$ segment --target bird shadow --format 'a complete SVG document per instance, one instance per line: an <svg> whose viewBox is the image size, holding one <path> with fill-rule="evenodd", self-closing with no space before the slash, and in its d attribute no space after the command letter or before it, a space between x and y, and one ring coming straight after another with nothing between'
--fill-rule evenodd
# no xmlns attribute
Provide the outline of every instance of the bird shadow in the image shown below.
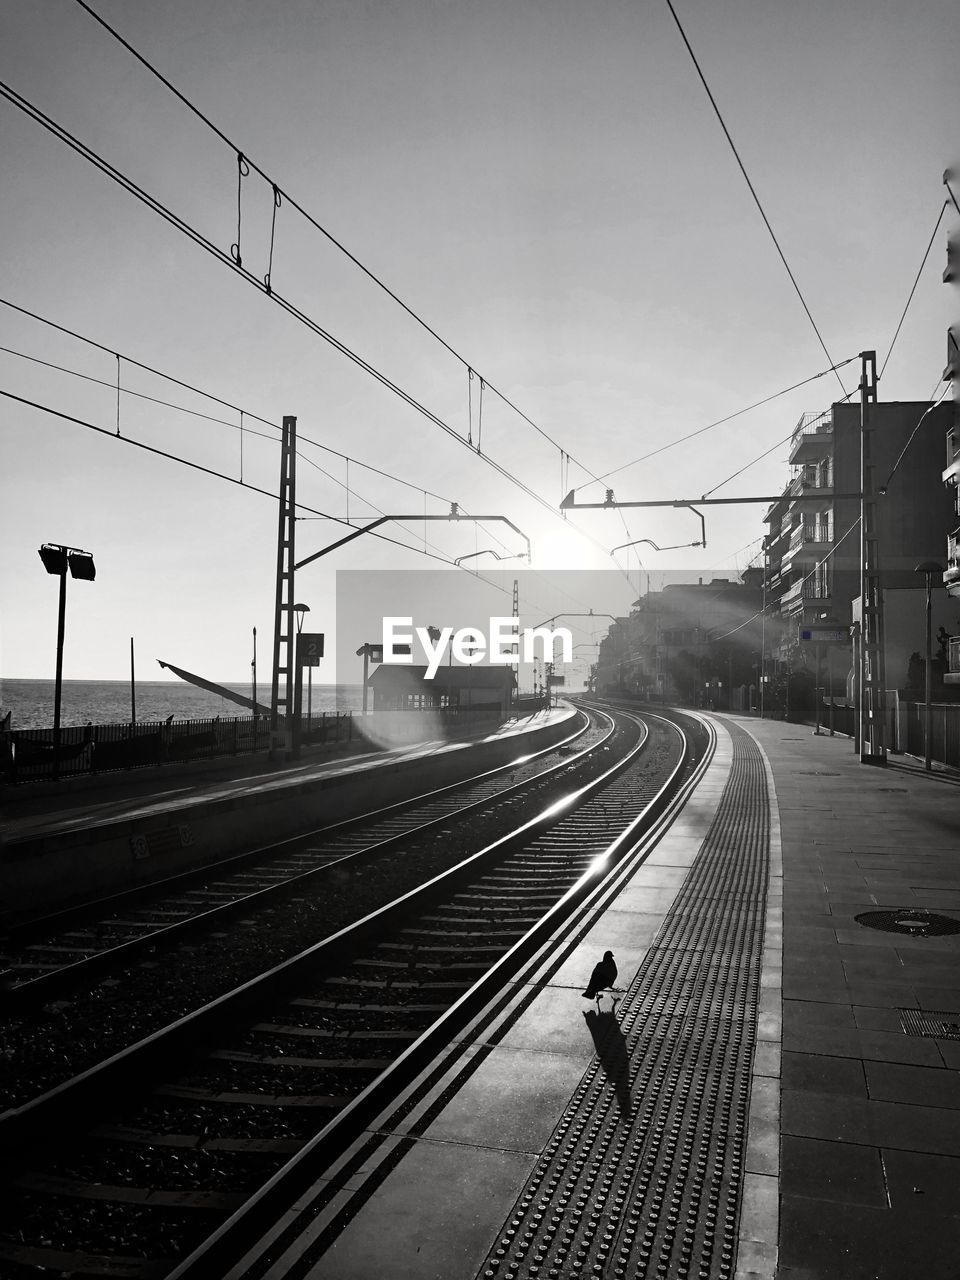
<svg viewBox="0 0 960 1280"><path fill-rule="evenodd" d="M594 1043L601 1067L606 1077L613 1085L622 1119L629 1119L632 1107L629 1080L629 1056L626 1042L619 1023L612 1012L597 1012L590 1010L584 1012L583 1016Z"/></svg>

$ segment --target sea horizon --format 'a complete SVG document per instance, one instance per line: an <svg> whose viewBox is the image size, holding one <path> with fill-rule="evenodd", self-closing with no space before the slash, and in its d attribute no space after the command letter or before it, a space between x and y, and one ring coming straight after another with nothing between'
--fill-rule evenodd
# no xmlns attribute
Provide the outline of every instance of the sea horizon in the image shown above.
<svg viewBox="0 0 960 1280"><path fill-rule="evenodd" d="M180 680L168 679L135 680L136 722L162 722L172 717L177 720L249 717L250 710L228 699ZM129 678L97 680L71 678L62 680L61 723L64 727L92 724L129 724L132 718L131 683ZM0 721L9 713L11 730L52 729L54 716L55 680L5 676L0 679ZM311 708L314 714L359 710L362 700L362 684L329 684L313 682ZM247 697L252 696L252 682L248 679L239 681L218 681L226 688ZM271 689L270 680L257 683L257 701L269 704ZM304 712L307 712L308 690L304 687Z"/></svg>

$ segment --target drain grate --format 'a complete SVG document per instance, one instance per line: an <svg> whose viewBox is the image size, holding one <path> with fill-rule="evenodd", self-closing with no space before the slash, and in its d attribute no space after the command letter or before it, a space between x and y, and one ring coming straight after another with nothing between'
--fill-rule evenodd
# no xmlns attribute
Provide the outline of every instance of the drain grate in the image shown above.
<svg viewBox="0 0 960 1280"><path fill-rule="evenodd" d="M917 937L939 936L960 933L960 921L940 914L914 909L901 909L869 912L858 915L854 919L861 925L882 931Z"/></svg>
<svg viewBox="0 0 960 1280"><path fill-rule="evenodd" d="M903 1030L908 1035L960 1041L960 1014L954 1012L936 1011L922 1011L915 1009L899 1008L899 1013Z"/></svg>

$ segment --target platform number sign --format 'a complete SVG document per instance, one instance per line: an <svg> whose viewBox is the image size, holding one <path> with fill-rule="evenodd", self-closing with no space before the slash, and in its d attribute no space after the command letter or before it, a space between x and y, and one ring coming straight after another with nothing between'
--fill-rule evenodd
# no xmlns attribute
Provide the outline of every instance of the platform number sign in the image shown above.
<svg viewBox="0 0 960 1280"><path fill-rule="evenodd" d="M309 667L318 667L324 654L324 633L304 633L299 634L298 641L298 658L300 666Z"/></svg>

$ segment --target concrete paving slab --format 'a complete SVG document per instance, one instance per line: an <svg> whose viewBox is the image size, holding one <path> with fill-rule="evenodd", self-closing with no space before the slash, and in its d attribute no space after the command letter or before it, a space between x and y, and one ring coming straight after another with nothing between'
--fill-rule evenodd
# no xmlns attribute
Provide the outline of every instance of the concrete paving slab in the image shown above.
<svg viewBox="0 0 960 1280"><path fill-rule="evenodd" d="M542 1150L556 1122L583 1074L584 1060L571 1053L549 1053L526 1049L509 1049L501 1046L492 1050L439 1116L428 1128L424 1136L430 1140L537 1154Z"/></svg>
<svg viewBox="0 0 960 1280"><path fill-rule="evenodd" d="M404 1177L388 1179L374 1200L367 1203L316 1264L306 1274L305 1280L370 1280L380 1276L396 1280L463 1280L476 1274L490 1245L490 1215L502 1221L508 1214L518 1190L535 1162L533 1156L515 1151L493 1150L420 1140L403 1160Z"/></svg>
<svg viewBox="0 0 960 1280"><path fill-rule="evenodd" d="M800 1196L813 1199L824 1199L848 1205L869 1205L884 1208L888 1203L883 1163L880 1150L870 1146L785 1135L783 1139L783 1165L782 1190L785 1197Z"/></svg>

